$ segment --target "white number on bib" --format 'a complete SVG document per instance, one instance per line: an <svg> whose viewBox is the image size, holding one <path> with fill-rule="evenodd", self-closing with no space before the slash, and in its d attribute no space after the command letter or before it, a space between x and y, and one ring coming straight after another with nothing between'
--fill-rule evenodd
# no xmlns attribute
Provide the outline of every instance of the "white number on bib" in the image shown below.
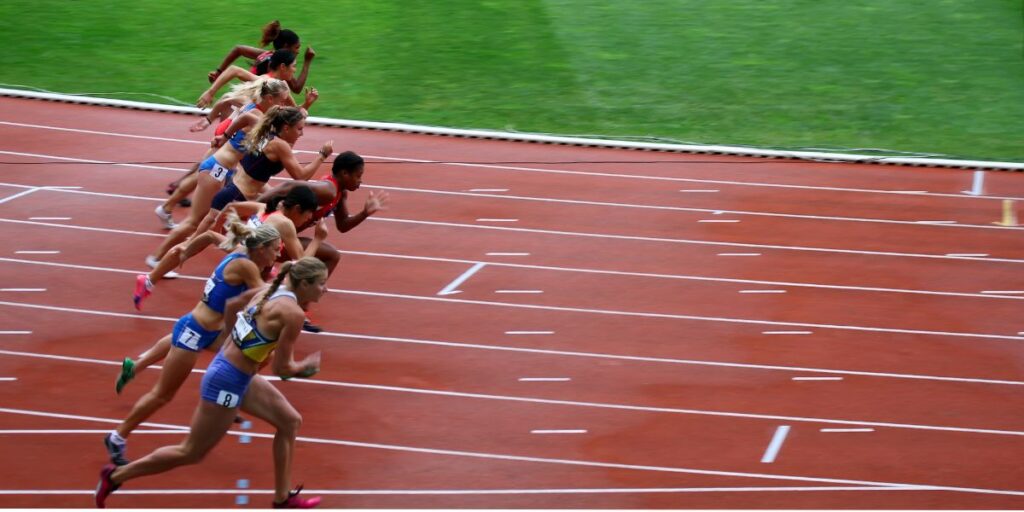
<svg viewBox="0 0 1024 512"><path fill-rule="evenodd" d="M232 408L237 406L240 398L237 394L222 390L218 393L217 403L225 407Z"/></svg>
<svg viewBox="0 0 1024 512"><path fill-rule="evenodd" d="M186 347L195 350L199 350L198 343L200 339L200 335L194 331L186 327L183 330L179 336L177 342Z"/></svg>

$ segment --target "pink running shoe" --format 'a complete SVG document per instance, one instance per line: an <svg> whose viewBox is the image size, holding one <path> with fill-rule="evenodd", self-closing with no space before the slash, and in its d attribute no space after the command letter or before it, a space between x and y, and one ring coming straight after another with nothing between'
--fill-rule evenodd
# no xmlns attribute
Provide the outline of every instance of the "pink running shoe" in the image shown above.
<svg viewBox="0 0 1024 512"><path fill-rule="evenodd" d="M100 475L100 480L97 486L95 494L95 503L98 508L105 508L105 501L109 496L121 486L114 483L111 479L112 473L116 470L117 466L113 464L105 464L101 470ZM290 495L289 500L292 499Z"/></svg>
<svg viewBox="0 0 1024 512"><path fill-rule="evenodd" d="M148 277L148 275L141 274L136 277L136 284L133 299L135 307L137 310L141 311L142 301L151 295L153 287L154 286Z"/></svg>
<svg viewBox="0 0 1024 512"><path fill-rule="evenodd" d="M273 508L278 509L293 508L300 509L315 508L321 503L321 497L305 498L301 498L298 496L303 488L302 484L295 489L289 492L288 498L282 502L273 502Z"/></svg>

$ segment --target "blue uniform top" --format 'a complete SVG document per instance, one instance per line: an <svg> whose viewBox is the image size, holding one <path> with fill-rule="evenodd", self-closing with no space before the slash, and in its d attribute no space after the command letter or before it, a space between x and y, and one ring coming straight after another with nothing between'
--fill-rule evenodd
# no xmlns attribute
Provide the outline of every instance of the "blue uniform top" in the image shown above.
<svg viewBox="0 0 1024 512"><path fill-rule="evenodd" d="M244 258L248 259L247 255L238 253L231 253L222 260L205 284L203 296L201 302L205 303L209 308L219 313L224 313L226 301L239 295L247 289L247 285L244 283L237 285L231 285L225 282L223 274L224 268L232 261L239 258Z"/></svg>
<svg viewBox="0 0 1024 512"><path fill-rule="evenodd" d="M278 339L270 339L258 330L256 320L253 316L256 306L252 306L244 312L238 312L236 322L232 330L232 339L235 344L248 359L257 362L264 362L276 346ZM285 289L279 289L266 300L270 301L282 297L287 297L297 301L295 294Z"/></svg>
<svg viewBox="0 0 1024 512"><path fill-rule="evenodd" d="M229 142L234 149L239 152L244 154L247 150L241 145L247 133L243 130L237 130L229 140ZM240 115L254 109L257 105L255 103L251 103L244 106L239 113Z"/></svg>

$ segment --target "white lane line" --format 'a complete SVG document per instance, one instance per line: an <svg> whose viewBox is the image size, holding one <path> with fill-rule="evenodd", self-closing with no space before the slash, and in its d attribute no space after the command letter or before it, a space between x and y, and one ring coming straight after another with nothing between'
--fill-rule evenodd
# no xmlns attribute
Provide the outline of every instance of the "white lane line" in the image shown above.
<svg viewBox="0 0 1024 512"><path fill-rule="evenodd" d="M470 277L485 266L486 263L478 262L475 264L437 293L437 295L450 295L460 293L462 292L455 289Z"/></svg>
<svg viewBox="0 0 1024 512"><path fill-rule="evenodd" d="M494 294L495 293L500 294L540 294L545 293L541 290L495 290Z"/></svg>
<svg viewBox="0 0 1024 512"><path fill-rule="evenodd" d="M0 430L0 435L31 435L35 434L54 435L100 434L107 434L111 430L93 429L11 429L7 430ZM182 435L188 433L188 431L179 429L141 429L139 430L133 430L132 433L162 435L167 434Z"/></svg>
<svg viewBox="0 0 1024 512"><path fill-rule="evenodd" d="M799 367L727 362L678 359L585 352L465 343L411 338L378 336L356 333L343 333L324 331L320 335L346 339L367 340L390 343L400 343L466 349L502 351L524 353L651 363L718 367L773 371L818 373L887 378L998 385L1024 386L1024 381L989 379L930 375L859 371L828 368ZM34 357L120 366L120 362L108 362L99 360L47 355L25 352L0 350L0 354L27 357ZM178 318L147 316L79 309L69 310L60 309L65 312L128 318L136 318L170 322L176 322ZM555 331L507 331L506 334L553 334ZM15 303L2 303L6 305L39 309L55 310L51 307L30 305ZM0 333L31 334L31 331L0 331ZM185 276L186 279L204 280L204 278Z"/></svg>
<svg viewBox="0 0 1024 512"><path fill-rule="evenodd" d="M922 191L867 189L816 186L718 180L598 172L594 171L578 171L562 169L537 168L489 164L444 162L421 159L403 158L364 154L364 158L373 158L382 160L430 163L455 167L485 168L506 171L516 171L571 175L621 178L643 180L763 187L876 194L927 194L933 197L960 198L970 198L962 194L930 193ZM182 143L207 146L208 142L195 140L101 131L5 121L0 121L0 125L5 125L47 130L72 132L117 137ZM63 158L58 156L0 151L0 154L7 154L43 158ZM986 196L992 199L1001 199L1022 200L1019 197ZM296 150L296 153L313 154L316 152L307 150ZM188 169L164 168L185 173ZM80 159L65 158L64 159L84 161Z"/></svg>
<svg viewBox="0 0 1024 512"><path fill-rule="evenodd" d="M15 381L18 379L15 377L0 377L0 382L10 382Z"/></svg>
<svg viewBox="0 0 1024 512"><path fill-rule="evenodd" d="M485 254L488 256L528 256L531 254L527 252L490 252Z"/></svg>
<svg viewBox="0 0 1024 512"><path fill-rule="evenodd" d="M739 293L744 294L742 293L749 294L776 294L787 293L787 290L740 290Z"/></svg>
<svg viewBox="0 0 1024 512"><path fill-rule="evenodd" d="M952 432L1020 437L1024 437L1024 431L989 429L917 424L895 423L796 416L771 415L765 414L658 407L608 403L548 399L503 395L497 395L365 384L326 380L303 380L296 381L303 384L423 395L488 400L503 402L556 405L560 406L627 411L635 411L685 415L738 418L744 419L827 424L861 428L866 427L880 427L937 432ZM111 366L121 366L121 361L107 361L76 357L29 353L0 350L0 354L46 359L99 364ZM0 408L0 412L15 412L23 414L35 414L24 410ZM207 370L196 368L191 373L205 374ZM281 380L277 377L267 376L268 380ZM171 323L179 318L162 319ZM166 427L168 425L148 424Z"/></svg>
<svg viewBox="0 0 1024 512"><path fill-rule="evenodd" d="M812 331L763 331L762 334L769 335L807 335L812 334Z"/></svg>
<svg viewBox="0 0 1024 512"><path fill-rule="evenodd" d="M792 380L797 381L839 381L843 380L843 377L792 377Z"/></svg>
<svg viewBox="0 0 1024 512"><path fill-rule="evenodd" d="M996 334L938 331L862 326L838 324L821 324L802 322L783 322L767 320L658 313L654 313L555 306L449 298L341 289L330 289L329 293L406 299L422 301L440 301L476 305L522 309L529 309L630 317L658 318L744 324L819 328L863 332L878 332L992 339L1000 339L1020 341L1022 337ZM126 270L25 260L18 260L0 257L0 261L9 261L21 263L107 271L132 274L138 274L137 270ZM0 304L19 307L48 308L46 306L7 302L0 302ZM205 280L205 277L193 276L180 276L184 279ZM1016 297L1006 297L1016 300L1021 300ZM996 297L982 295L978 295L984 297Z"/></svg>
<svg viewBox="0 0 1024 512"><path fill-rule="evenodd" d="M761 253L718 253L717 256L738 257L742 257L761 256Z"/></svg>
<svg viewBox="0 0 1024 512"><path fill-rule="evenodd" d="M32 331L24 331L10 330L6 330L4 331L0 331L0 335L27 335L32 334Z"/></svg>
<svg viewBox="0 0 1024 512"><path fill-rule="evenodd" d="M58 254L61 252L57 250L22 250L20 251L15 251L15 254L34 254L38 255L43 254Z"/></svg>
<svg viewBox="0 0 1024 512"><path fill-rule="evenodd" d="M983 258L989 256L989 254L981 253L949 253L944 256L951 257L964 257L979 258Z"/></svg>
<svg viewBox="0 0 1024 512"><path fill-rule="evenodd" d="M39 190L42 190L42 187L33 187L23 191L4 198L0 199L0 204L2 204L10 201L33 193Z"/></svg>
<svg viewBox="0 0 1024 512"><path fill-rule="evenodd" d="M717 189L680 189L679 192L688 193L716 193L720 191Z"/></svg>
<svg viewBox="0 0 1024 512"><path fill-rule="evenodd" d="M44 292L47 290L44 288L0 288L0 292Z"/></svg>
<svg viewBox="0 0 1024 512"><path fill-rule="evenodd" d="M494 226L418 220L388 217L379 217L375 215L370 220L381 222L488 230L587 238L639 241L695 245L741 247L763 249L775 249L836 254L843 254L932 259L950 259L948 255L878 251L783 245L715 241L707 240L672 238L566 231L546 229ZM960 257L961 259L991 262L1024 263L1024 259ZM1008 229L1002 227L992 226L998 229Z"/></svg>
<svg viewBox="0 0 1024 512"><path fill-rule="evenodd" d="M773 463L775 460L787 436L790 429L789 425L780 425L776 430L761 460L762 463Z"/></svg>
<svg viewBox="0 0 1024 512"><path fill-rule="evenodd" d="M900 488L919 485L912 484L854 480L771 474L734 472L688 468L612 463L593 461L532 457L515 455L465 451L359 442L337 439L297 436L296 440L300 442L409 452L436 455L444 455L468 457L472 458L555 464L575 466L623 469L656 472L754 478L758 479L880 486L894 486ZM120 419L94 417L17 409L0 408L0 412L6 413L80 420L113 424L121 423ZM931 490L949 490L962 492L1024 495L1024 492L992 489L985 489L927 486ZM235 436L246 435L272 440L274 434L251 433L246 431L230 431L226 434ZM187 430L188 426L143 422L142 426L151 427L176 428Z"/></svg>
<svg viewBox="0 0 1024 512"><path fill-rule="evenodd" d="M524 377L517 380L523 382L566 382L571 381L571 378L563 377Z"/></svg>
<svg viewBox="0 0 1024 512"><path fill-rule="evenodd" d="M811 247L710 241L706 240L679 239L579 232L454 223L379 217L375 216L370 219L379 222L388 222L447 227L507 231L522 233L536 233L550 235L619 240L634 240L682 244L743 247L767 249L777 249L835 254L845 254L940 259L954 258L953 256L915 253L906 253ZM0 219L0 222L16 223L73 229L130 234L144 236L165 237L160 234L61 224L49 224L41 222L12 219ZM1024 263L1024 259L956 257L959 259L990 262ZM90 195L122 197L150 201L162 202L164 199L132 196L123 196L90 192L71 192ZM723 253L719 255L731 255L752 256L760 253ZM20 185L0 183L0 186L9 186L24 187Z"/></svg>
<svg viewBox="0 0 1024 512"><path fill-rule="evenodd" d="M583 434L588 432L584 429L549 429L547 430L541 429L539 430L531 430L531 434Z"/></svg>
<svg viewBox="0 0 1024 512"><path fill-rule="evenodd" d="M924 220L920 221L916 221L917 223L922 224L956 224L957 222L958 221L948 220Z"/></svg>
<svg viewBox="0 0 1024 512"><path fill-rule="evenodd" d="M1009 290L1005 291L995 290L989 290L985 291L981 291L982 294L994 294L1013 295L1017 295L1024 294L1024 291L1016 290Z"/></svg>
<svg viewBox="0 0 1024 512"><path fill-rule="evenodd" d="M506 188L499 188L489 189L484 188L480 189L470 189L467 191L472 192L506 192L510 190Z"/></svg>
<svg viewBox="0 0 1024 512"><path fill-rule="evenodd" d="M727 219L702 219L697 221L700 223L739 223L741 220Z"/></svg>
<svg viewBox="0 0 1024 512"><path fill-rule="evenodd" d="M936 490L929 486L900 485L898 486L789 486L767 487L704 487L682 488L612 488L518 489L452 489L448 490L422 489L409 490L331 489L304 489L311 495L502 495L573 494L619 494L642 493L720 493L743 492L824 492L847 491L911 491ZM249 494L270 495L276 492L272 489L237 489L122 489L117 491L118 495L225 495L245 493ZM0 495L93 495L95 490L48 490L23 489L19 490L0 490ZM109 433L108 429L102 433Z"/></svg>
<svg viewBox="0 0 1024 512"><path fill-rule="evenodd" d="M518 219L502 218L477 218L476 221L479 222L518 222Z"/></svg>
<svg viewBox="0 0 1024 512"><path fill-rule="evenodd" d="M874 429L868 428L839 429L827 428L822 428L819 432L832 433L849 433L870 432L874 432Z"/></svg>
<svg viewBox="0 0 1024 512"><path fill-rule="evenodd" d="M505 331L505 335L550 335L555 333L555 331Z"/></svg>
<svg viewBox="0 0 1024 512"><path fill-rule="evenodd" d="M72 218L70 217L29 217L29 220L51 221L72 220Z"/></svg>

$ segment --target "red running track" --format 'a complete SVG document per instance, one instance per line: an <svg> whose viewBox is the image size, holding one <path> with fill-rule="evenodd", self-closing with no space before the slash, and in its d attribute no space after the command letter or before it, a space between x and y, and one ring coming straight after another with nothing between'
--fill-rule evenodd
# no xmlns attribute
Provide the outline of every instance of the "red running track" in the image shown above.
<svg viewBox="0 0 1024 512"><path fill-rule="evenodd" d="M969 197L970 171L820 163L584 148L310 127L297 148L312 152L327 138L368 158L364 189L389 190L393 206L347 234L332 233L328 240L343 251L342 262L315 314L326 333L302 335L299 352L324 350L324 368L315 380L277 383L304 417L292 478L333 508L1024 508L1024 434L1020 306L1024 296L1022 229L995 226L1002 198L1024 197L1024 178L1012 173L987 173L987 197ZM219 255L205 253L187 264L182 279L162 283L142 314L130 307L133 276L163 235L152 212L165 186L203 153L204 136L189 134L185 116L0 98L0 334L0 446L6 454L2 503L15 507L89 507L98 469L106 458L100 439L155 381L156 370L145 372L119 397L111 389L120 359L146 348L192 305ZM110 507L264 507L271 498L270 427L256 421L251 430L236 430L202 464L131 482L108 501ZM130 457L178 440L197 402L198 376L192 376L175 399L131 439ZM365 190L350 197L350 210L361 208Z"/></svg>

